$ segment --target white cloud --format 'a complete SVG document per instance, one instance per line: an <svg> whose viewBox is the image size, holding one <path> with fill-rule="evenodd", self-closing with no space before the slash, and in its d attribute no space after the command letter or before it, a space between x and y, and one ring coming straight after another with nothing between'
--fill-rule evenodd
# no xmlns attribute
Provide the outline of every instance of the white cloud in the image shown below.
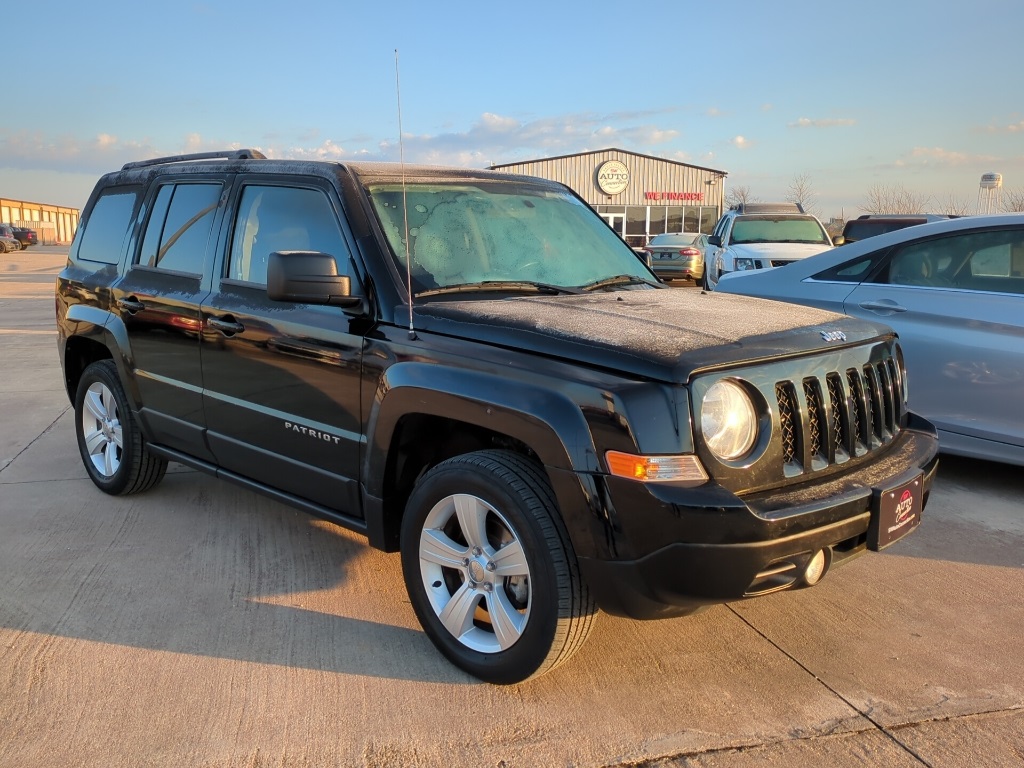
<svg viewBox="0 0 1024 768"><path fill-rule="evenodd" d="M496 132L503 132L516 129L519 125L518 121L510 117L504 117L491 113L484 113L479 124L486 130L492 130Z"/></svg>
<svg viewBox="0 0 1024 768"><path fill-rule="evenodd" d="M661 124L655 117L675 110L659 110L642 112L576 113L526 120L485 111L467 130L432 133L407 132L402 136L406 162L445 164L474 167L523 159L581 152L614 146L640 152L669 145L681 135L671 124ZM25 170L52 170L63 172L104 173L126 162L145 158L240 147L238 143L190 132L176 140L154 141L148 138L129 140L106 132L89 139L65 135L57 139L37 133L0 134L0 165ZM399 160L399 145L395 139L364 136L341 139L321 137L320 132L308 128L290 138L281 135L265 136L262 142L245 141L243 145L258 149L271 158L342 160L348 159Z"/></svg>
<svg viewBox="0 0 1024 768"><path fill-rule="evenodd" d="M991 155L970 155L965 153L946 150L939 147L914 147L910 153L909 162L924 165L959 166L971 164L986 163L1000 160L996 157Z"/></svg>
<svg viewBox="0 0 1024 768"><path fill-rule="evenodd" d="M856 120L849 118L809 119L811 118L801 117L795 122L787 124L790 127L803 128L808 127L825 128L843 126L850 126L856 124Z"/></svg>
<svg viewBox="0 0 1024 768"><path fill-rule="evenodd" d="M751 147L751 142L742 135L738 135L731 139L730 143L738 149L742 150Z"/></svg>

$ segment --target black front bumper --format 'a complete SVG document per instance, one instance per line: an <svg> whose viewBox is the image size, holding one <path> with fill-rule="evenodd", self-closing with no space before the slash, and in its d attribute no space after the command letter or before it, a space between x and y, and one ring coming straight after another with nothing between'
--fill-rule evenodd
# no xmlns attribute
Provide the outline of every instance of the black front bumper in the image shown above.
<svg viewBox="0 0 1024 768"><path fill-rule="evenodd" d="M744 497L736 507L688 508L657 502L661 509L619 509L618 518L639 516L645 521L645 553L633 558L579 557L583 577L601 608L608 613L640 619L664 618L688 614L703 606L743 599L803 585L803 573L815 552L825 550L828 566L835 566L867 551L874 489L893 487L923 475L925 504L938 466L938 442L933 431L906 430L891 453L849 475L833 477L818 483L806 483L793 490L785 489ZM652 547L651 522L661 516L661 543Z"/></svg>

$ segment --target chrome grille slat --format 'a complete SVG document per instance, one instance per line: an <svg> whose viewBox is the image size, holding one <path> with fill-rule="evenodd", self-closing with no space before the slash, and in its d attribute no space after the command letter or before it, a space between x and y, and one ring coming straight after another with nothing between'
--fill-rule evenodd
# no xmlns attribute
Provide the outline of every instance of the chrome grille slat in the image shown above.
<svg viewBox="0 0 1024 768"><path fill-rule="evenodd" d="M849 411L847 407L848 399L843 392L841 376L837 373L829 373L826 378L829 398L829 423L831 434L830 444L832 449L830 459L837 461L845 460L844 454L848 455L852 454L852 447L849 443L848 432Z"/></svg>
<svg viewBox="0 0 1024 768"><path fill-rule="evenodd" d="M806 416L807 454L803 462L805 466L814 466L816 460L824 458L822 447L823 417L823 411L820 392L817 380L813 379L805 379L803 385L806 407Z"/></svg>
<svg viewBox="0 0 1024 768"><path fill-rule="evenodd" d="M847 378L850 389L850 398L853 445L853 455L860 455L865 451L868 443L867 432L867 423L864 391L860 373L855 369L848 369Z"/></svg>
<svg viewBox="0 0 1024 768"><path fill-rule="evenodd" d="M875 448L880 444L882 433L881 406L879 400L879 389L874 367L866 364L863 369L866 399L868 404L869 448Z"/></svg>
<svg viewBox="0 0 1024 768"><path fill-rule="evenodd" d="M787 383L778 383L775 388L776 398L779 410L779 418L783 455L783 463L787 465L793 463L796 457L798 448L796 436L794 414L795 410L793 397L791 391L791 385Z"/></svg>

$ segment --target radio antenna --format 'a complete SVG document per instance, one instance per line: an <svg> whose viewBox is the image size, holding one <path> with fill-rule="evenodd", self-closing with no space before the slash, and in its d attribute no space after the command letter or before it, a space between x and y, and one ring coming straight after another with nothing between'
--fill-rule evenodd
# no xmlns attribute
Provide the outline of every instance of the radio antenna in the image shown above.
<svg viewBox="0 0 1024 768"><path fill-rule="evenodd" d="M413 320L413 299L411 277L411 264L410 239L406 190L406 179L404 157L404 149L402 123L398 49L395 50L396 87L398 114L400 161L402 176L402 188L406 275L406 280L409 328L408 334L411 341L416 338Z"/></svg>

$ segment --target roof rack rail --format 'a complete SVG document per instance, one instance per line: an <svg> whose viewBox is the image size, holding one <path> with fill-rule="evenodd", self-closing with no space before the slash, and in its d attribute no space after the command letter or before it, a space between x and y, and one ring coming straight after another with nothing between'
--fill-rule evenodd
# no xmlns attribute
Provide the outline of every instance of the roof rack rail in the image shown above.
<svg viewBox="0 0 1024 768"><path fill-rule="evenodd" d="M180 162L187 162L196 160L219 159L231 160L248 159L266 160L266 156L257 150L249 149L230 150L187 154L154 158L146 160L126 163L121 170L127 170L155 165Z"/></svg>
<svg viewBox="0 0 1024 768"><path fill-rule="evenodd" d="M763 213L767 214L776 213L806 213L802 205L798 203L784 202L786 203L741 203L734 207L741 214L748 213Z"/></svg>

